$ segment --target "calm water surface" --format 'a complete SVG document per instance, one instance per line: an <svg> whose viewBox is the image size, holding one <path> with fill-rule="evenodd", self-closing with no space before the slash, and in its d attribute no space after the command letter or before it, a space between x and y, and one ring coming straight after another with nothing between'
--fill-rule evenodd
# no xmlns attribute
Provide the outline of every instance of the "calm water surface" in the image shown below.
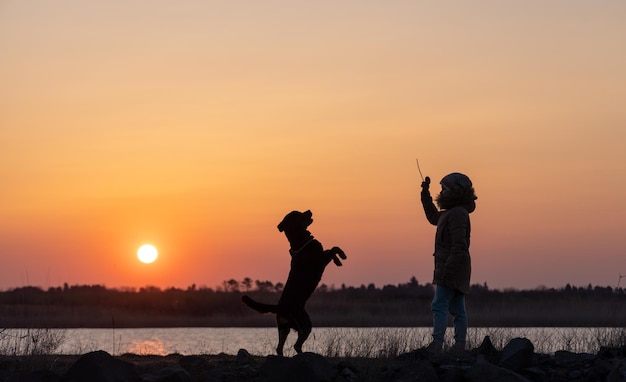
<svg viewBox="0 0 626 382"><path fill-rule="evenodd" d="M242 348L255 355L273 355L277 340L277 330L272 328L142 328L140 329L64 329L65 338L57 352L61 354L80 354L95 350L103 350L115 355L126 353L165 355L175 353L184 355L201 354L235 354ZM419 348L429 343L431 328L315 328L304 347L304 351L311 351L327 356L367 356L372 357L398 354ZM532 341L537 352L551 353L557 350L568 350L578 352L595 352L611 338L624 333L623 328L471 328L468 337L469 346L473 348L478 346L486 335L489 335L494 345L500 349L511 339L517 337L526 337ZM286 345L287 355L293 355L292 347L296 337L296 333L292 332ZM448 331L448 342L452 342L452 329Z"/></svg>

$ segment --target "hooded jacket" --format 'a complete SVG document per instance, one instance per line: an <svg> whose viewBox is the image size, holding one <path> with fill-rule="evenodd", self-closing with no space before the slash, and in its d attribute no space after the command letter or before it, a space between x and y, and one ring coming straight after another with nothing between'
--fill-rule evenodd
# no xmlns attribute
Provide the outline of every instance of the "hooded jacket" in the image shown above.
<svg viewBox="0 0 626 382"><path fill-rule="evenodd" d="M443 200L441 193L438 199L438 204L447 207L440 211L436 207L428 190L423 190L421 194L421 201L428 221L432 224L437 226L434 249L434 267L433 284L440 284L459 291L464 294L469 293L471 270L471 260L469 251L471 227L469 214L475 210L475 198L457 203L451 203Z"/></svg>

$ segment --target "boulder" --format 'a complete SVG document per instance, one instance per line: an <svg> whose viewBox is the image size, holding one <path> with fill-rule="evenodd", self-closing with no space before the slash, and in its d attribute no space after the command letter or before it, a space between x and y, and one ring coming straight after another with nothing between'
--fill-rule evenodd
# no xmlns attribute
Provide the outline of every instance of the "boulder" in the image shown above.
<svg viewBox="0 0 626 382"><path fill-rule="evenodd" d="M606 380L608 375L612 372L615 365L615 360L611 359L598 359L593 365L590 370L588 377L588 381L601 381Z"/></svg>
<svg viewBox="0 0 626 382"><path fill-rule="evenodd" d="M66 382L140 382L141 380L133 364L119 360L113 357L105 351L93 351L82 356L71 366L66 375Z"/></svg>
<svg viewBox="0 0 626 382"><path fill-rule="evenodd" d="M240 365L247 365L254 366L255 362L255 360L254 359L246 349L240 349L237 354L236 359L237 364Z"/></svg>
<svg viewBox="0 0 626 382"><path fill-rule="evenodd" d="M622 358L620 359L616 359L612 369L608 375L606 379L607 382L621 382L626 381L626 359Z"/></svg>
<svg viewBox="0 0 626 382"><path fill-rule="evenodd" d="M616 347L611 347L601 346L599 351L597 355L601 358L625 358L626 356L626 345L622 345L624 346Z"/></svg>
<svg viewBox="0 0 626 382"><path fill-rule="evenodd" d="M359 379L358 375L356 371L349 367L345 367L341 369L340 368L339 377L344 381L350 382L355 381Z"/></svg>
<svg viewBox="0 0 626 382"><path fill-rule="evenodd" d="M508 369L515 371L519 371L532 365L534 351L534 347L530 340L523 338L514 338L503 348L500 359L500 365Z"/></svg>
<svg viewBox="0 0 626 382"><path fill-rule="evenodd" d="M387 380L395 382L423 381L424 382L438 382L439 380L435 369L429 361L419 360L407 364L396 370Z"/></svg>
<svg viewBox="0 0 626 382"><path fill-rule="evenodd" d="M464 381L471 382L530 382L527 378L511 370L491 364L482 356L479 355L475 363L470 369L466 371Z"/></svg>
<svg viewBox="0 0 626 382"><path fill-rule="evenodd" d="M569 351L565 351L561 350L554 353L554 362L556 366L568 368L581 369L585 369L590 367L594 362L597 358L597 356L593 354L587 353L574 353Z"/></svg>
<svg viewBox="0 0 626 382"><path fill-rule="evenodd" d="M265 362L260 368L259 372L261 376L272 382L289 382L293 381L306 382L328 382L333 381L337 374L337 372L330 362L320 355L308 352L299 354L291 358L276 356L268 356Z"/></svg>
<svg viewBox="0 0 626 382"><path fill-rule="evenodd" d="M191 382L194 380L189 373L179 364L175 364L151 373L141 375L143 382Z"/></svg>
<svg viewBox="0 0 626 382"><path fill-rule="evenodd" d="M431 352L425 347L411 351L411 352L401 354L396 357L399 361L422 360L430 360L431 358Z"/></svg>
<svg viewBox="0 0 626 382"><path fill-rule="evenodd" d="M439 382L466 382L465 375L465 370L458 368L449 368L445 369L439 369Z"/></svg>
<svg viewBox="0 0 626 382"><path fill-rule="evenodd" d="M196 380L204 380L207 373L210 368L209 362L201 357L197 356L183 356L178 362L180 366L184 369Z"/></svg>
<svg viewBox="0 0 626 382"><path fill-rule="evenodd" d="M484 356L490 363L498 363L500 357L500 353L494 346L489 336L485 336L481 344L475 351L476 354Z"/></svg>
<svg viewBox="0 0 626 382"><path fill-rule="evenodd" d="M61 382L61 377L48 370L36 370L20 373L13 373L4 380L6 382Z"/></svg>

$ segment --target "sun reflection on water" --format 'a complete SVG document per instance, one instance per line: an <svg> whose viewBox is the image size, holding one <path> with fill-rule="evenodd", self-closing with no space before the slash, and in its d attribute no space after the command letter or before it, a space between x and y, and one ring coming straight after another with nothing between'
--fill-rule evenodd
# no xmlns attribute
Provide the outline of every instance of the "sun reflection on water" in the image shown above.
<svg viewBox="0 0 626 382"><path fill-rule="evenodd" d="M159 355L163 356L168 355L165 344L161 341L157 340L136 340L129 343L127 349L129 353L141 355Z"/></svg>

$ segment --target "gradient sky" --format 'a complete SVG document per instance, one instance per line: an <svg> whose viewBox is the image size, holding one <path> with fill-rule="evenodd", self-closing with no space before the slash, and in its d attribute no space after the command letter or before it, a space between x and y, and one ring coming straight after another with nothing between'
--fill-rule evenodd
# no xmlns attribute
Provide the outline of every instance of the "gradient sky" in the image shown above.
<svg viewBox="0 0 626 382"><path fill-rule="evenodd" d="M415 161L419 157L422 172L437 181L449 172L460 171L472 177L479 200L472 222L473 283L485 283L494 288L578 285L617 285L619 273L626 274L626 1L457 1L447 2L315 1L56 1L0 0L0 289L30 285L103 284L109 287L216 286L231 278L285 282L289 267L288 242L276 227L287 211L312 209L315 221L309 230L327 247L340 245L349 256L342 269L330 264L322 281L329 285L398 284L415 276L421 284L432 280L434 226L427 224L419 199L420 178ZM136 248L149 241L161 251L157 262L146 266L136 260Z"/></svg>

